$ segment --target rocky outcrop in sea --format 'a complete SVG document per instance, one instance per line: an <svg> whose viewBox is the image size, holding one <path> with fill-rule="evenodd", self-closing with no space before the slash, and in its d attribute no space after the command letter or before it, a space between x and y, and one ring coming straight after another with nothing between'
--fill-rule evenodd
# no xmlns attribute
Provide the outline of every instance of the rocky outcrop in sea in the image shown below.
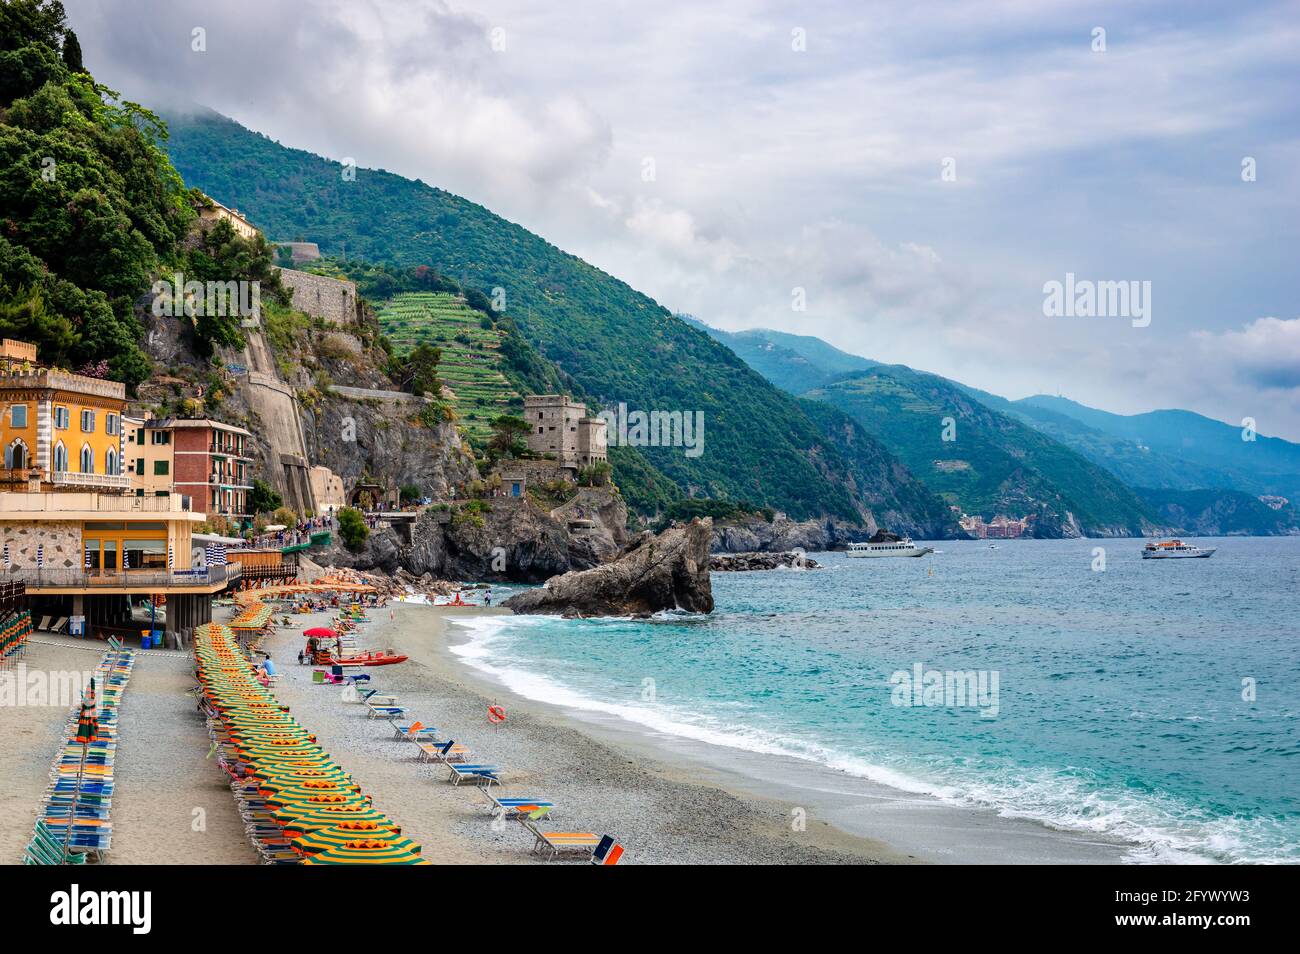
<svg viewBox="0 0 1300 954"><path fill-rule="evenodd" d="M753 552L733 554L712 554L710 561L710 571L715 572L736 572L772 570L780 568L821 569L821 565L800 551L786 552Z"/></svg>
<svg viewBox="0 0 1300 954"><path fill-rule="evenodd" d="M544 586L515 595L503 604L520 614L549 614L576 617L599 616L645 616L672 609L708 613L714 608L709 571L709 549L712 526L710 519L696 519L689 524L672 526L657 535L647 531L637 536L618 559L593 569L569 572L548 580Z"/></svg>

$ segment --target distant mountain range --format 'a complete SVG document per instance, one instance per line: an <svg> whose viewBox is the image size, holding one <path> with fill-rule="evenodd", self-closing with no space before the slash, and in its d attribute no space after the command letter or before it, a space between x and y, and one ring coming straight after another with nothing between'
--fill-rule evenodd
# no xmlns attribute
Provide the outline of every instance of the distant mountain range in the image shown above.
<svg viewBox="0 0 1300 954"><path fill-rule="evenodd" d="M1285 533L1300 525L1300 445L1268 436L1243 441L1243 429L1184 410L1162 410L1136 415L1113 414L1058 397L1039 395L1014 401L902 365L886 365L842 351L817 338L759 329L735 333L722 331L690 319L736 352L773 383L796 394L835 405L850 414L929 485L969 513L1023 515L1037 510L1043 533L1055 535L1065 514L1072 514L1085 532L1103 533L1159 527L1204 533ZM953 416L956 441L944 441L939 421Z"/></svg>
<svg viewBox="0 0 1300 954"><path fill-rule="evenodd" d="M1124 417L1047 396L1012 401L930 374L849 354L815 337L763 330L729 333L672 313L626 284L460 196L380 170L357 169L355 181L344 181L336 162L287 147L213 112L170 117L169 155L186 181L245 213L272 238L314 240L326 254L403 267L426 265L484 292L503 288L513 324L546 364L548 380L560 381L594 406L624 403L631 409L705 412L707 452L694 458L671 446L611 450L616 479L634 509L650 514L682 496L716 498L776 508L794 517L876 522L930 537L955 533L954 509L986 518L1033 516L1032 532L1044 536L1154 533L1177 525L1170 515L1195 513L1203 526L1217 515L1255 512L1245 501L1176 500L1161 491L1217 490L1300 498L1300 447L1270 437L1242 443L1238 429L1180 410ZM1262 529L1270 520L1262 511L1246 522ZM956 440L945 440L944 419L951 419ZM1287 523L1291 510L1264 508Z"/></svg>

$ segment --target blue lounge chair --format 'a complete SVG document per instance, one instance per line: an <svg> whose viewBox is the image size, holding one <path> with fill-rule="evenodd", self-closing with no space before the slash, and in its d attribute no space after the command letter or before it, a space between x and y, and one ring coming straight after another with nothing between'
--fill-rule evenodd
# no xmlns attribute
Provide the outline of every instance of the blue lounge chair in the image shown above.
<svg viewBox="0 0 1300 954"><path fill-rule="evenodd" d="M458 786L465 781L485 785L500 784L499 767L494 765L480 764L475 765L465 764L447 763L450 772L449 781Z"/></svg>

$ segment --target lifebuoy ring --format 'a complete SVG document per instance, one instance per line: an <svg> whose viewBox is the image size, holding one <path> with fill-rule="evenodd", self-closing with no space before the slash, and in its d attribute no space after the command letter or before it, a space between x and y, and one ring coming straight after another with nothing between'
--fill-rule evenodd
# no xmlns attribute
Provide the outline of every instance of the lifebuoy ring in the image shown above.
<svg viewBox="0 0 1300 954"><path fill-rule="evenodd" d="M506 722L506 713L503 707L497 704L492 704L487 708L488 720L494 724L500 724Z"/></svg>

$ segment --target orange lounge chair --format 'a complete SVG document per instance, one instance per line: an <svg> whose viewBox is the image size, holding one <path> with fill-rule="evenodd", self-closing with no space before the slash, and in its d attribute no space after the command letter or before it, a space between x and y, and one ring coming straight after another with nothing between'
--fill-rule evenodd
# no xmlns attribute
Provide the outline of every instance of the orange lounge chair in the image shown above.
<svg viewBox="0 0 1300 954"><path fill-rule="evenodd" d="M572 850L584 852L589 856L593 854L602 841L602 837L592 832L561 832L540 830L527 816L519 816L519 822L536 838L532 851L538 853L549 851L551 860L557 858L561 851Z"/></svg>

